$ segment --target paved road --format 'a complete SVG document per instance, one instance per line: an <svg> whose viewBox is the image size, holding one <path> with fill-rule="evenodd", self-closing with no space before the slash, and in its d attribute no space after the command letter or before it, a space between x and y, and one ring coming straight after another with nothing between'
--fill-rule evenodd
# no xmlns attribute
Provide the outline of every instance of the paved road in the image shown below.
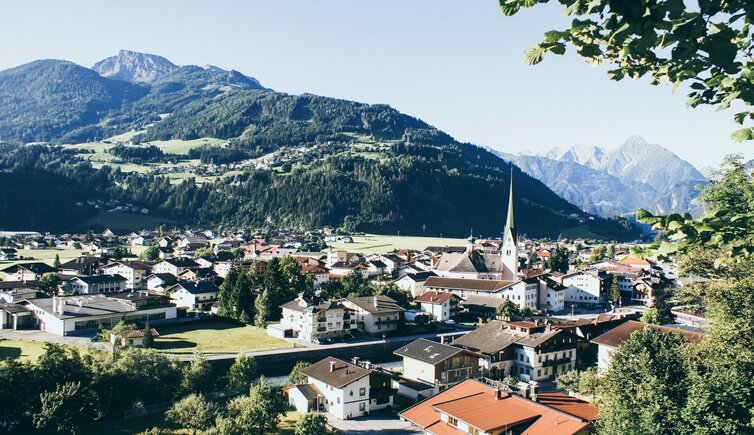
<svg viewBox="0 0 754 435"><path fill-rule="evenodd" d="M72 345L80 347L104 349L109 350L109 343L92 343L89 337L65 336L61 336L38 330L20 330L2 329L0 332L0 339L18 340L22 340Z"/></svg>
<svg viewBox="0 0 754 435"><path fill-rule="evenodd" d="M385 414L380 414L351 420L340 420L328 415L328 423L334 428L346 435L388 435L423 434L423 431L407 422L402 421L396 416Z"/></svg>

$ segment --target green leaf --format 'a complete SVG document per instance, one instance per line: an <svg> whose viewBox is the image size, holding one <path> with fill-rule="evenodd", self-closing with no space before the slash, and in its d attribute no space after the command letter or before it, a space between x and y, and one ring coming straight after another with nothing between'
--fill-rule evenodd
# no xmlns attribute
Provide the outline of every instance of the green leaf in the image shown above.
<svg viewBox="0 0 754 435"><path fill-rule="evenodd" d="M741 142L754 139L754 129L750 128L745 128L738 130L731 135L732 139L737 142Z"/></svg>
<svg viewBox="0 0 754 435"><path fill-rule="evenodd" d="M524 53L524 63L527 65L535 65L539 63L543 60L545 50L542 46L538 46L530 49L527 49Z"/></svg>
<svg viewBox="0 0 754 435"><path fill-rule="evenodd" d="M519 11L521 6L519 2L515 0L511 1L512 0L499 0L499 5L504 15L509 16L513 15Z"/></svg>

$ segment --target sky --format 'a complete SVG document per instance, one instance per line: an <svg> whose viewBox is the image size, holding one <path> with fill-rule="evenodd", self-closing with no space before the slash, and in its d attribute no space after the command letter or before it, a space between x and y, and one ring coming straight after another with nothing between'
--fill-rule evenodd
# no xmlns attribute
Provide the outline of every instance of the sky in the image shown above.
<svg viewBox="0 0 754 435"><path fill-rule="evenodd" d="M563 56L550 56L537 66L523 65L522 52L540 41L545 31L565 27L569 21L558 4L539 6L507 18L500 12L497 0L334 0L202 1L186 0L72 1L46 0L3 0L0 4L0 67L4 69L42 58L66 59L86 66L125 49L161 55L178 64L212 64L257 78L263 85L289 94L310 93L370 103L383 103L430 123L460 140L511 153L546 150L555 146L594 145L614 149L634 134L665 147L699 167L718 163L726 153L741 152L748 158L754 157L752 145L735 143L728 137L738 126L732 121L733 110L717 112L712 108L686 109L683 88L673 93L671 86L650 86L647 80L613 82L606 77L607 66L593 67L583 62L571 49Z"/></svg>

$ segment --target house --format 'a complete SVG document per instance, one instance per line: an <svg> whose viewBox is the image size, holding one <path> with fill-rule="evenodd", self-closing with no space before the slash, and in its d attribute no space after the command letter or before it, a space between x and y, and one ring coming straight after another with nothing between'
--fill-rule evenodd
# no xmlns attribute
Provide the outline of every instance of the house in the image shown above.
<svg viewBox="0 0 754 435"><path fill-rule="evenodd" d="M439 343L426 339L418 339L396 350L394 354L402 358L403 377L435 386L435 394L453 384L478 375L480 368L479 356L470 351L457 347Z"/></svg>
<svg viewBox="0 0 754 435"><path fill-rule="evenodd" d="M356 297L349 297L340 301L347 308L353 310L353 320L355 320L361 330L368 334L375 335L380 335L398 330L400 325L403 320L403 314L406 310L400 306L392 299L386 296L381 295Z"/></svg>
<svg viewBox="0 0 754 435"><path fill-rule="evenodd" d="M166 236L160 238L157 242L157 246L161 248L167 248L172 247L172 246L175 241L172 237Z"/></svg>
<svg viewBox="0 0 754 435"><path fill-rule="evenodd" d="M393 407L393 393L390 375L382 371L366 366L354 364L331 357L322 360L302 369L301 373L307 376L307 383L289 388L289 403L302 413L313 411L325 412L339 419L349 419L363 416L375 411Z"/></svg>
<svg viewBox="0 0 754 435"><path fill-rule="evenodd" d="M508 434L587 435L594 432L594 422L597 418L599 409L585 401L559 393L538 393L538 386L517 389L484 379L469 379L446 390L401 412L399 416L424 430L425 434L473 434L478 435L495 434Z"/></svg>
<svg viewBox="0 0 754 435"><path fill-rule="evenodd" d="M62 276L78 276L95 275L100 267L107 261L105 258L96 256L81 256L61 264L58 269Z"/></svg>
<svg viewBox="0 0 754 435"><path fill-rule="evenodd" d="M91 276L77 276L72 278L67 284L70 291L76 294L89 294L116 293L124 291L126 288L127 279L119 275L95 275Z"/></svg>
<svg viewBox="0 0 754 435"><path fill-rule="evenodd" d="M146 279L147 285L147 289L151 291L164 291L167 287L171 286L177 282L177 277L171 274L167 273L159 273L157 274L150 274Z"/></svg>
<svg viewBox="0 0 754 435"><path fill-rule="evenodd" d="M324 284L328 283L330 279L330 271L324 267L316 264L306 264L301 267L301 273L312 278L313 288L318 289Z"/></svg>
<svg viewBox="0 0 754 435"><path fill-rule="evenodd" d="M143 340L145 336L145 331L140 329L133 330L120 333L110 332L110 340L113 345L117 343L122 347L143 347ZM150 333L152 337L159 337L158 331L154 328L150 328Z"/></svg>
<svg viewBox="0 0 754 435"><path fill-rule="evenodd" d="M497 280L464 279L460 278L429 277L424 284L425 289L440 292L450 292L465 300L473 296L479 296L487 298L496 298L500 300L507 299L522 307L528 307L532 309L537 309L539 304L539 282L531 279L511 281Z"/></svg>
<svg viewBox="0 0 754 435"><path fill-rule="evenodd" d="M91 241L93 242L86 243L82 245L82 253L89 255L109 257L113 256L115 253L115 248L111 242L105 241Z"/></svg>
<svg viewBox="0 0 754 435"><path fill-rule="evenodd" d="M452 293L446 292L427 291L415 301L420 305L422 311L429 313L432 320L442 322L450 319L458 314L461 309L460 304L461 298Z"/></svg>
<svg viewBox="0 0 754 435"><path fill-rule="evenodd" d="M217 295L219 291L218 287L212 283L207 281L191 282L184 281L176 284L166 289L166 293L169 294L170 300L178 307L184 307L193 310L209 310L213 303L217 301Z"/></svg>
<svg viewBox="0 0 754 435"><path fill-rule="evenodd" d="M0 327L6 329L37 329L60 336L90 333L100 327L110 328L121 321L144 324L147 320L152 324L176 318L176 307L164 296L143 291L139 292L126 292L106 295L102 294L34 299L0 306Z"/></svg>
<svg viewBox="0 0 754 435"><path fill-rule="evenodd" d="M140 235L130 239L130 242L131 246L147 246L153 244L154 240L155 239L151 236L147 235Z"/></svg>
<svg viewBox="0 0 754 435"><path fill-rule="evenodd" d="M605 303L607 296L607 290L611 282L609 277L606 273L592 269L571 272L559 278L559 280L566 289L565 296L565 302L567 306L575 305L581 307L593 309Z"/></svg>
<svg viewBox="0 0 754 435"><path fill-rule="evenodd" d="M42 262L31 262L29 263L23 263L9 266L1 270L5 275L5 281L37 281L46 275L56 273L56 269Z"/></svg>
<svg viewBox="0 0 754 435"><path fill-rule="evenodd" d="M201 268L191 269L185 270L178 275L178 279L182 281L202 281L213 280L218 276L212 268Z"/></svg>
<svg viewBox="0 0 754 435"><path fill-rule="evenodd" d="M491 321L451 342L453 346L465 349L480 355L480 369L485 376L494 379L501 379L507 376L518 376L524 380L545 381L554 380L557 375L576 369L576 365L579 337L565 330L559 330L539 322L507 322L496 320Z"/></svg>
<svg viewBox="0 0 754 435"><path fill-rule="evenodd" d="M169 273L177 277L184 271L192 269L197 269L201 266L193 260L186 258L175 258L173 259L164 259L153 265L151 268L152 273L156 274L161 273Z"/></svg>
<svg viewBox="0 0 754 435"><path fill-rule="evenodd" d="M142 261L117 261L100 268L100 273L108 275L120 275L127 279L126 288L129 289L146 289L146 278L150 273L152 267L150 263Z"/></svg>
<svg viewBox="0 0 754 435"><path fill-rule="evenodd" d="M345 306L341 301L327 301L315 296L309 296L302 293L295 299L282 305L282 316L280 324L273 324L268 326L268 334L279 338L294 337L311 342L319 342L329 339L349 336L358 329L358 324L353 311Z"/></svg>
<svg viewBox="0 0 754 435"><path fill-rule="evenodd" d="M434 272L428 271L423 272L408 273L392 282L400 289L410 292L414 297L418 297L425 292L425 282L430 277L437 276Z"/></svg>
<svg viewBox="0 0 754 435"><path fill-rule="evenodd" d="M38 281L0 281L0 303L11 303L18 302L25 299L33 299L45 295L41 290L42 283Z"/></svg>
<svg viewBox="0 0 754 435"><path fill-rule="evenodd" d="M16 259L17 255L17 250L14 248L0 248L0 261L12 261Z"/></svg>
<svg viewBox="0 0 754 435"><path fill-rule="evenodd" d="M209 246L207 238L202 235L189 235L178 238L177 246L184 251L192 251Z"/></svg>
<svg viewBox="0 0 754 435"><path fill-rule="evenodd" d="M169 246L165 247L157 247L158 257L161 259L167 259L172 258L175 256L175 252L174 248L173 248Z"/></svg>
<svg viewBox="0 0 754 435"><path fill-rule="evenodd" d="M651 328L664 333L680 333L687 341L696 342L701 341L703 334L695 331L643 323L638 321L630 320L591 340L592 343L597 344L598 348L597 359L598 369L602 374L607 370L612 360L612 355L616 348L629 339L632 333L647 328Z"/></svg>

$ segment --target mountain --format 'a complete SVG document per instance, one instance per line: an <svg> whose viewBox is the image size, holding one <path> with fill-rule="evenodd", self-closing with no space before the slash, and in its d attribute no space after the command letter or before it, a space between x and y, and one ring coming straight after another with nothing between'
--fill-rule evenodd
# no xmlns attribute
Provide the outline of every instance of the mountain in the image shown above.
<svg viewBox="0 0 754 435"><path fill-rule="evenodd" d="M649 144L638 136L633 136L616 149L609 150L594 146L577 146L558 148L532 155L516 155L497 153L505 160L513 161L529 174L539 179L563 197L590 212L605 216L634 212L641 207L656 213L664 213L689 211L697 215L702 212L701 206L694 201L698 193L695 186L706 181L705 176L689 163L657 144Z"/></svg>
<svg viewBox="0 0 754 435"><path fill-rule="evenodd" d="M70 62L54 60L39 60L11 69L0 71L0 141L20 141L24 142L45 141L60 139L68 133L100 123L109 114L145 96L148 90L144 87L122 81L112 80L102 77L93 71Z"/></svg>
<svg viewBox="0 0 754 435"><path fill-rule="evenodd" d="M47 133L43 138L55 144L82 142L135 130L129 155L137 158L141 152L157 158L161 155L138 143L172 139L221 138L227 142L222 146L204 146L191 149L189 155L202 161L231 163L265 156L270 165L201 183L192 178L175 185L165 176L144 174L150 167L135 172L91 167L81 150L56 146L20 146L29 136L1 132L9 144L0 146L0 173L41 173L70 180L65 192L78 192L77 186L88 187L78 195L60 195L85 207L88 201L113 200L149 209L150 213L185 225L252 227L269 225L307 228L330 225L354 231L412 234L422 234L424 226L434 235L465 236L473 226L475 233L496 236L502 231L511 166L483 148L457 141L436 128L385 105L373 105L307 94L290 95L263 88L259 82L240 73L213 67L182 66L149 82L132 83L100 76L93 71L60 61L49 61L29 76L14 72L15 86L2 90L22 99L19 89L29 89L28 83L48 77L77 83L76 91L85 85L80 76L87 75L98 87L71 94L69 87L57 88L54 83L36 83L45 90L41 104L28 111L28 116L43 122L50 113L66 110L71 97L81 94L82 100L98 102L97 96L109 103L88 120ZM635 240L637 233L627 222L593 217L566 201L537 180L517 170L513 172L518 231L535 236L582 236L621 240ZM32 207L21 222L40 222L45 209ZM19 122L0 106L0 123ZM71 76L64 78L52 73L65 66ZM32 195L41 203L45 202L44 194L33 190ZM58 207L68 213L80 206ZM175 158L165 154L164 165ZM0 228L6 223L0 214ZM20 182L19 193L26 192Z"/></svg>
<svg viewBox="0 0 754 435"><path fill-rule="evenodd" d="M130 82L150 82L162 77L178 69L179 67L163 57L150 54L142 53L126 50L120 50L118 55L106 58L94 64L91 68L102 76Z"/></svg>

